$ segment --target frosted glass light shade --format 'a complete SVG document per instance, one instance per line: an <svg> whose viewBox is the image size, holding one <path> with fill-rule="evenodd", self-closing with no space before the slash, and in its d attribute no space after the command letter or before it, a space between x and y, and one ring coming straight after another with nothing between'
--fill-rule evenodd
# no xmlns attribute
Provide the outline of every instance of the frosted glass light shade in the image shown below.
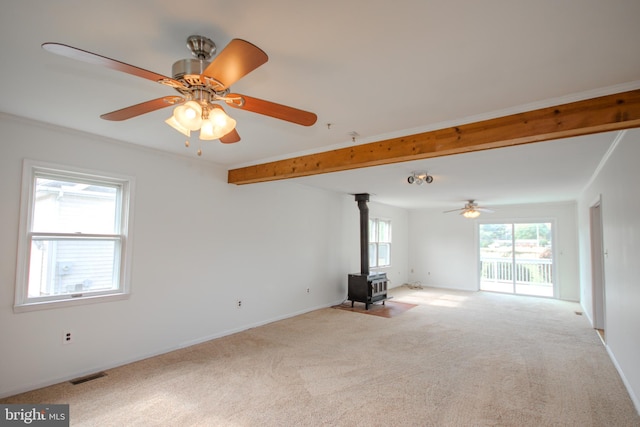
<svg viewBox="0 0 640 427"><path fill-rule="evenodd" d="M477 218L480 214L480 212L474 209L470 210L468 210L463 212L462 215L466 218Z"/></svg>
<svg viewBox="0 0 640 427"><path fill-rule="evenodd" d="M218 133L215 128L214 123L208 119L203 121L199 137L202 140L211 140L219 138Z"/></svg>
<svg viewBox="0 0 640 427"><path fill-rule="evenodd" d="M165 121L165 122L176 130L188 137L190 137L190 130L183 126L176 120L175 116L172 116L166 120Z"/></svg>
<svg viewBox="0 0 640 427"><path fill-rule="evenodd" d="M193 131L200 129L202 122L202 108L198 102L193 101L189 101L175 108L173 116L183 127Z"/></svg>
<svg viewBox="0 0 640 427"><path fill-rule="evenodd" d="M214 105L209 112L209 117L203 121L201 130L200 131L200 139L207 140L219 139L234 129L236 125L236 121L227 115L221 107Z"/></svg>

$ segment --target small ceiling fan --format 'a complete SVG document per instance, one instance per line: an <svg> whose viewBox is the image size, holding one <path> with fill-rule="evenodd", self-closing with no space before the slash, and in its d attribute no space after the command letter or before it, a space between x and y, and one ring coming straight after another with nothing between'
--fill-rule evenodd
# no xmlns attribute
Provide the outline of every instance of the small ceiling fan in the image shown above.
<svg viewBox="0 0 640 427"><path fill-rule="evenodd" d="M493 210L478 206L478 204L473 200L469 200L463 208L445 211L442 213L448 213L457 212L467 218L475 218L479 216L482 212L489 213L493 213Z"/></svg>
<svg viewBox="0 0 640 427"><path fill-rule="evenodd" d="M160 83L176 90L180 95L166 96L100 115L102 119L116 121L125 120L170 106L176 106L173 115L165 122L189 138L191 131L199 131L199 138L205 140L219 139L223 143L232 143L240 141L240 137L235 128L236 121L226 114L220 104L268 116L304 126L312 126L318 117L313 113L241 94L231 93L230 87L241 78L268 61L266 53L251 43L241 39L234 39L211 60L216 51L216 44L204 36L194 35L187 38L187 45L195 58L179 60L172 65L172 78L71 46L52 42L43 43L42 48L56 54L98 65Z"/></svg>

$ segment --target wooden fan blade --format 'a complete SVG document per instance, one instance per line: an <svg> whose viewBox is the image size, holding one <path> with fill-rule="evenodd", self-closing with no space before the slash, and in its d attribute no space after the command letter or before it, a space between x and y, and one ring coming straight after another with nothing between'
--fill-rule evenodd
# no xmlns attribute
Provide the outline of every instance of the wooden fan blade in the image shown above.
<svg viewBox="0 0 640 427"><path fill-rule="evenodd" d="M241 138L240 137L236 129L234 127L234 129L219 139L220 141L221 142L227 144L239 142Z"/></svg>
<svg viewBox="0 0 640 427"><path fill-rule="evenodd" d="M122 121L147 113L161 109L171 105L175 105L183 102L186 100L179 96L168 96L148 101L108 113L99 116L103 119L113 121Z"/></svg>
<svg viewBox="0 0 640 427"><path fill-rule="evenodd" d="M42 48L50 52L77 60L78 60L112 69L163 84L176 88L186 88L182 83L169 77L153 72L119 61L87 51L78 48L58 43L48 42L42 44Z"/></svg>
<svg viewBox="0 0 640 427"><path fill-rule="evenodd" d="M449 213L454 212L463 211L466 209L464 208L459 208L461 209L456 209L445 211L442 212L444 213Z"/></svg>
<svg viewBox="0 0 640 427"><path fill-rule="evenodd" d="M241 39L233 39L214 59L204 71L201 76L204 82L208 76L208 82L213 85L216 90L223 90L229 87L241 78L261 65L267 62L268 58L267 54L259 48L251 43Z"/></svg>
<svg viewBox="0 0 640 427"><path fill-rule="evenodd" d="M226 103L232 107L257 113L290 122L306 126L314 125L317 120L316 114L284 105L260 99L238 94L228 94Z"/></svg>

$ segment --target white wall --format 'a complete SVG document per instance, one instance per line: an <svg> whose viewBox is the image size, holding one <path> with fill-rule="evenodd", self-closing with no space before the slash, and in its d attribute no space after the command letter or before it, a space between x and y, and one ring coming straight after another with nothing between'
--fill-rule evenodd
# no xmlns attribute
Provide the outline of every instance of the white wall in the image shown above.
<svg viewBox="0 0 640 427"><path fill-rule="evenodd" d="M408 282L408 260L409 214L407 210L378 203L374 201L369 206L369 216L384 219L390 219L392 226L391 261L391 267L372 269L372 271L386 272L390 288L400 286ZM359 260L357 266L355 272L359 272ZM354 206L357 211L357 204L353 202ZM373 201L376 196L371 196Z"/></svg>
<svg viewBox="0 0 640 427"><path fill-rule="evenodd" d="M496 208L496 212L490 214L486 213L473 220L467 219L457 214L443 214L441 210L414 210L409 213L409 227L411 231L409 241L409 280L428 286L474 291L478 290L478 239L477 232L478 224L482 222L505 221L527 221L538 222L551 220L555 223L554 246L558 298L566 300L578 301L579 297L577 228L576 223L576 206L575 202L549 204L502 206Z"/></svg>
<svg viewBox="0 0 640 427"><path fill-rule="evenodd" d="M346 278L359 254L348 253L346 226L358 215L356 205L342 195L300 186L288 181L242 186L226 184L226 170L196 158L175 156L4 115L0 116L0 313L0 397L69 379L300 313L338 303L346 297ZM132 284L132 295L128 300L22 313L13 312L21 169L24 158L136 176ZM74 343L62 346L62 332L73 331ZM236 308L236 299L243 299L243 308Z"/></svg>
<svg viewBox="0 0 640 427"><path fill-rule="evenodd" d="M640 130L635 129L624 132L594 181L583 193L578 202L578 219L580 238L581 300L585 313L593 320L589 209L600 196L603 230L604 261L605 301L605 334L607 348L627 387L636 406L640 411L640 229L640 199L637 186L640 182L640 169L637 164L640 159Z"/></svg>
<svg viewBox="0 0 640 427"><path fill-rule="evenodd" d="M408 219L408 210L390 206L375 202L375 196L371 195L368 205L370 218L375 217L392 220L391 267L369 270L385 272L389 281L388 288L400 286L408 282L408 240L409 236ZM348 274L360 273L360 260L359 231L360 211L353 195L344 195L343 199L343 217L345 221L343 229L342 252L348 267ZM345 297L346 299L347 279L345 275Z"/></svg>
<svg viewBox="0 0 640 427"><path fill-rule="evenodd" d="M477 284L477 253L475 239L475 232L476 222L467 220L456 214L451 215L442 213L442 209L438 210L421 209L409 211L409 225L411 232L409 240L409 282L419 282L425 286L474 291L478 289Z"/></svg>

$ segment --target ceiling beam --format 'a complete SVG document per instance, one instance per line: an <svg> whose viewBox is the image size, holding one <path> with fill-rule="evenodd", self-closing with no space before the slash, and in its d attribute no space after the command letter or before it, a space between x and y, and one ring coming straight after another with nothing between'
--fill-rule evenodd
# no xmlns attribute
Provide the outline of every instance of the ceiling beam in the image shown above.
<svg viewBox="0 0 640 427"><path fill-rule="evenodd" d="M429 158L511 146L576 136L640 127L640 89L634 90L511 115L417 134L276 161L228 170L228 183L247 184L284 179Z"/></svg>

